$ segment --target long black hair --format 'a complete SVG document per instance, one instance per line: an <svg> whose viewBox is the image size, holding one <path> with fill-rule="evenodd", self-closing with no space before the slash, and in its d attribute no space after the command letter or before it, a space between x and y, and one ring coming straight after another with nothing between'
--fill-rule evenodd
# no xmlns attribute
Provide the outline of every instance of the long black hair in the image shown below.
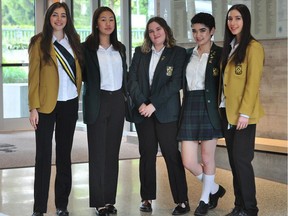
<svg viewBox="0 0 288 216"><path fill-rule="evenodd" d="M115 27L113 32L111 33L110 38L110 42L113 46L114 49L120 51L121 47L121 43L118 41L117 34L117 27L116 18L115 14L111 8L104 6L103 6L96 9L93 15L92 24L92 33L86 38L86 42L89 48L90 48L93 50L98 50L100 42L98 25L98 20L102 12L108 11L112 13L114 18L115 23Z"/></svg>
<svg viewBox="0 0 288 216"><path fill-rule="evenodd" d="M43 57L45 62L49 62L51 58L50 57L51 46L53 34L53 28L50 22L50 18L54 11L58 8L64 8L65 12L66 12L67 22L63 30L67 37L68 37L69 43L75 54L80 62L81 64L82 60L81 49L80 38L75 29L67 4L63 2L62 3L58 2L56 2L51 5L47 10L45 14L45 17L42 32L32 37L29 45L28 50L28 52L37 40L39 38L41 38L40 45L41 50L43 53Z"/></svg>
<svg viewBox="0 0 288 216"><path fill-rule="evenodd" d="M224 69L226 66L230 52L231 49L230 46L231 41L234 39L235 35L232 34L228 27L228 15L230 11L235 10L239 11L242 17L243 21L243 26L242 30L240 34L240 39L239 44L232 57L232 60L236 65L239 64L244 60L246 52L246 49L250 41L254 39L255 40L254 38L251 34L251 15L249 10L247 6L243 4L235 4L228 10L225 21L225 26L224 39L222 55L222 68Z"/></svg>

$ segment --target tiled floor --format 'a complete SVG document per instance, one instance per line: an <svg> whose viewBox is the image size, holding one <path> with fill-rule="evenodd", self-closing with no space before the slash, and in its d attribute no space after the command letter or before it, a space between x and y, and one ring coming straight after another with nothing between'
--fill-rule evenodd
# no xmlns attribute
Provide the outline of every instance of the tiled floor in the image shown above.
<svg viewBox="0 0 288 216"><path fill-rule="evenodd" d="M117 201L116 206L118 210L117 216L146 216L150 215L157 216L170 216L172 210L175 206L170 192L165 163L162 157L158 157L157 162L157 199L152 203L153 210L152 214L142 213L139 210L140 198L139 194L138 159L130 160L120 160L120 168ZM32 214L33 200L33 192L34 168L21 168L19 169L8 169L0 170L0 216L28 216ZM282 184L258 178L256 179L257 187L257 195L259 211L259 216L287 216L287 184ZM89 208L88 185L88 167L87 163L73 164L73 187L68 208L70 212L70 216L91 216L95 215L94 209ZM216 180L227 189L227 194L220 200L217 208L210 211L208 215L213 216L218 216L227 214L233 207L233 197L231 172L223 169L217 169ZM186 216L192 216L199 200L201 188L201 184L191 174L187 173L187 179L189 186L189 194L191 210ZM49 200L48 215L55 215L53 181L51 181L51 190ZM54 179L55 171L53 166L52 179Z"/></svg>

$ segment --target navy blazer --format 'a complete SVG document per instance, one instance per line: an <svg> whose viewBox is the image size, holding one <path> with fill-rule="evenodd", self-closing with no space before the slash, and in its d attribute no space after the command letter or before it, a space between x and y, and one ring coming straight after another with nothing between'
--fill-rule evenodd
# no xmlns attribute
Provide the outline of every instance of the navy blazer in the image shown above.
<svg viewBox="0 0 288 216"><path fill-rule="evenodd" d="M176 121L179 119L180 107L180 95L179 91L181 88L183 67L185 59L186 52L184 48L177 46L170 48L165 47L156 67L151 87L149 84L149 68L152 51L146 54L141 51L141 47L136 48L129 71L128 85L128 89L135 105L133 112L134 123L139 123L144 120L144 117L139 114L138 109L143 103L147 104L152 103L156 110L154 113L160 123L166 123Z"/></svg>
<svg viewBox="0 0 288 216"><path fill-rule="evenodd" d="M220 61L222 50L222 48L213 43L212 45L207 63L205 75L205 101L210 121L215 129L221 129L221 122L218 105L218 94L219 90L220 72ZM186 96L185 98L187 91L186 68L187 66L190 61L193 51L194 47L187 50L187 52L185 64L183 76L183 104L181 112L181 116L180 120L181 122Z"/></svg>
<svg viewBox="0 0 288 216"><path fill-rule="evenodd" d="M82 45L84 57L84 65L82 71L82 78L84 83L83 90L83 98L82 102L83 110L83 122L87 124L91 124L95 122L99 114L100 106L100 97L101 93L100 84L100 70L99 63L97 55L97 51L95 49L91 49L85 41ZM127 90L127 73L126 54L126 50L125 46L121 43L121 49L119 52L122 59L123 75L123 84L122 82L123 98Z"/></svg>

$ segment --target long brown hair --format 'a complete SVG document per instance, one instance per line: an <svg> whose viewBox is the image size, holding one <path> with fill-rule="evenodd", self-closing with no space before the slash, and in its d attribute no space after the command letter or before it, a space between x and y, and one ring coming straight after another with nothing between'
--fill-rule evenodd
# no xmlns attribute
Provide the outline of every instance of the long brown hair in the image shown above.
<svg viewBox="0 0 288 216"><path fill-rule="evenodd" d="M51 60L50 56L51 46L53 34L53 28L50 22L50 18L54 11L58 8L64 8L64 9L66 13L67 21L66 25L63 30L64 32L67 36L69 41L69 43L80 63L82 62L82 60L80 38L75 29L67 4L63 2L61 4L60 2L56 2L51 5L47 10L45 14L45 17L42 32L32 37L29 44L28 51L29 51L38 39L39 38L41 38L40 45L41 50L43 53L43 57L45 62L47 63Z"/></svg>

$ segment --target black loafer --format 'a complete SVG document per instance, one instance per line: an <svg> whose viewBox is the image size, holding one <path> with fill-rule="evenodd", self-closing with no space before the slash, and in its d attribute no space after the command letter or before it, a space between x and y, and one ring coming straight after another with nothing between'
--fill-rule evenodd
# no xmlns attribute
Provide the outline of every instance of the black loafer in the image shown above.
<svg viewBox="0 0 288 216"><path fill-rule="evenodd" d="M139 209L141 210L139 211L146 212L152 212L152 210L151 203L147 200L143 200L141 204Z"/></svg>
<svg viewBox="0 0 288 216"><path fill-rule="evenodd" d="M210 194L209 197L209 209L213 209L217 207L219 198L223 197L225 195L226 191L220 184L219 187L218 191L214 194Z"/></svg>
<svg viewBox="0 0 288 216"><path fill-rule="evenodd" d="M238 214L243 210L239 207L238 206L234 207L232 211L229 213L224 216L238 216Z"/></svg>
<svg viewBox="0 0 288 216"><path fill-rule="evenodd" d="M69 216L69 211L68 213L67 209L57 209L56 211L56 215L59 216Z"/></svg>
<svg viewBox="0 0 288 216"><path fill-rule="evenodd" d="M31 215L34 216L43 216L43 213L37 212L35 212Z"/></svg>
<svg viewBox="0 0 288 216"><path fill-rule="evenodd" d="M209 205L205 203L205 202L201 200L199 203L199 204L194 213L195 216L203 216L207 214L208 213Z"/></svg>
<svg viewBox="0 0 288 216"><path fill-rule="evenodd" d="M108 213L111 214L117 214L117 210L114 205L110 204L108 204L104 207L106 208Z"/></svg>
<svg viewBox="0 0 288 216"><path fill-rule="evenodd" d="M96 215L99 216L105 216L109 215L108 210L104 207L100 207L102 208L96 208Z"/></svg>
<svg viewBox="0 0 288 216"><path fill-rule="evenodd" d="M187 201L185 202L184 202L185 207L182 207L182 205L183 203L179 203L174 209L172 212L172 215L180 215L188 213L190 211L190 207L188 201Z"/></svg>

